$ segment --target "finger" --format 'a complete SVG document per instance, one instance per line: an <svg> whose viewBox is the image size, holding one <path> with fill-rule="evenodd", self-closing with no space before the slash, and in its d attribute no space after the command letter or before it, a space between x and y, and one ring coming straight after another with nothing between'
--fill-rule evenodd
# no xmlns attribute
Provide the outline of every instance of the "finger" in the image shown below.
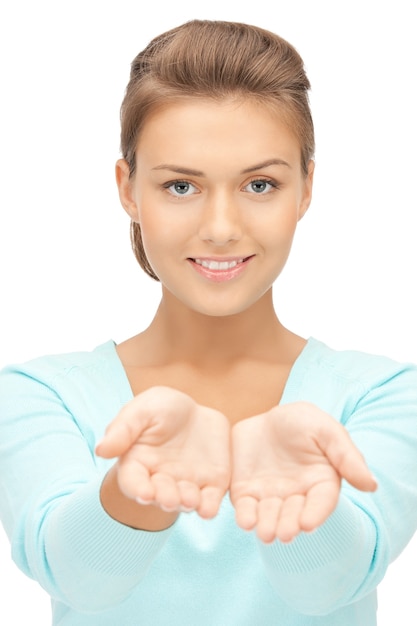
<svg viewBox="0 0 417 626"><path fill-rule="evenodd" d="M132 498L139 501L143 504L152 502L154 498L155 492L154 488L150 479L148 469L135 459L124 460L123 457L117 464L118 470L117 477L120 490L128 497Z"/></svg>
<svg viewBox="0 0 417 626"><path fill-rule="evenodd" d="M258 519L256 527L256 532L259 539L265 543L272 543L276 538L276 530L282 504L282 500L277 497L269 497L261 500L258 505L257 514Z"/></svg>
<svg viewBox="0 0 417 626"><path fill-rule="evenodd" d="M376 478L369 469L363 456L358 449L355 447L345 454L340 465L339 473L344 478L353 486L362 491L372 492L376 490L378 486Z"/></svg>
<svg viewBox="0 0 417 626"><path fill-rule="evenodd" d="M206 486L201 489L200 494L200 501L199 505L196 510L201 517L205 519L209 519L214 517L217 514L224 496L224 490L220 488L212 486Z"/></svg>
<svg viewBox="0 0 417 626"><path fill-rule="evenodd" d="M200 496L200 489L196 484L189 481L183 481L178 481L177 487L179 492L180 504L181 510L185 512L194 510L198 508L200 504L201 497Z"/></svg>
<svg viewBox="0 0 417 626"><path fill-rule="evenodd" d="M119 456L128 450L138 438L145 428L149 419L149 415L146 415L141 409L141 405L139 401L139 396L137 396L123 407L117 416L107 427L103 438L96 444L95 453L99 456L106 458L111 458Z"/></svg>
<svg viewBox="0 0 417 626"><path fill-rule="evenodd" d="M305 496L300 494L296 494L287 498L283 503L280 511L280 515L276 527L276 536L282 543L288 543L298 535L301 530L300 521L301 513L303 509L305 501Z"/></svg>
<svg viewBox="0 0 417 626"><path fill-rule="evenodd" d="M319 446L323 451L339 474L349 482L353 486L363 491L375 491L377 487L377 483L375 478L369 469L363 456L352 440L347 430L339 423L334 421L333 426L320 434Z"/></svg>
<svg viewBox="0 0 417 626"><path fill-rule="evenodd" d="M339 496L340 488L340 484L336 481L329 481L324 483L320 483L312 487L306 495L303 509L300 515L300 528L304 531L308 532L313 530L322 524L331 514L336 508Z"/></svg>
<svg viewBox="0 0 417 626"><path fill-rule="evenodd" d="M235 511L235 516L237 525L244 530L250 531L255 528L258 520L258 500L251 496L238 497L234 503Z"/></svg>
<svg viewBox="0 0 417 626"><path fill-rule="evenodd" d="M180 504L180 494L175 480L169 475L161 473L156 473L151 477L151 481L154 487L155 491L154 499L161 509L167 512L178 511Z"/></svg>

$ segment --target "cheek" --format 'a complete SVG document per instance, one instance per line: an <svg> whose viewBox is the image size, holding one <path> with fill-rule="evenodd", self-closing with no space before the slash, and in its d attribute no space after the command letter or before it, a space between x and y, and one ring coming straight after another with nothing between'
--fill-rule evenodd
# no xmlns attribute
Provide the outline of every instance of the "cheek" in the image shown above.
<svg viewBox="0 0 417 626"><path fill-rule="evenodd" d="M298 222L296 209L292 210L288 206L287 209L265 218L261 223L254 224L253 232L258 240L264 243L265 248L272 249L278 253L282 250L290 247L295 233Z"/></svg>
<svg viewBox="0 0 417 626"><path fill-rule="evenodd" d="M186 230L180 220L170 212L155 210L153 208L140 210L140 223L143 247L146 255L153 269L158 273L158 269L163 267L168 258L178 257L183 256L183 250L186 237Z"/></svg>
<svg viewBox="0 0 417 626"><path fill-rule="evenodd" d="M174 226L172 216L165 211L161 211L156 200L153 201L152 196L149 199L144 193L138 207L139 222L141 229L143 242L149 245L153 245L153 243L162 242L167 239Z"/></svg>
<svg viewBox="0 0 417 626"><path fill-rule="evenodd" d="M161 252L165 253L169 248L170 241L168 229L167 229L162 225L151 219L145 219L140 221L143 246L149 261L153 264L154 260Z"/></svg>

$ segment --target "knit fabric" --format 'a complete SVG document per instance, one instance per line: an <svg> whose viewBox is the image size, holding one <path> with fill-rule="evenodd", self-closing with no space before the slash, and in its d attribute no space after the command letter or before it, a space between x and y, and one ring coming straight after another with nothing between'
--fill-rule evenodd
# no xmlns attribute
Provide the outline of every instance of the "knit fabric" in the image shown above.
<svg viewBox="0 0 417 626"><path fill-rule="evenodd" d="M100 505L99 490L104 475L114 461L96 457L93 448L109 423L133 394L112 340L91 351L41 357L20 365L5 367L0 373L0 516L11 543L13 560L26 575L36 580L52 597L53 626L376 626L376 589L390 563L401 553L417 529L417 366L354 351L335 351L311 337L291 370L280 404L301 401L313 402L344 425L363 454L379 485L375 493L361 493L344 482L337 509L317 531L299 536L290 543L261 544L254 534L237 528L229 497L225 496L218 515L213 520L202 520L196 513L182 514L171 528L157 533L128 528L109 517Z"/></svg>

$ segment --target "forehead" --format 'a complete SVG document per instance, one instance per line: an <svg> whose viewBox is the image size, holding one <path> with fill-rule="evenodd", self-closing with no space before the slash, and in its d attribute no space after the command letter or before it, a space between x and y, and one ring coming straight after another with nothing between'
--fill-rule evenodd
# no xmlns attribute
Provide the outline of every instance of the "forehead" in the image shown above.
<svg viewBox="0 0 417 626"><path fill-rule="evenodd" d="M137 157L163 158L168 160L183 158L187 160L200 159L228 159L253 162L257 157L266 158L280 157L293 161L300 160L300 146L296 134L290 126L287 115L278 108L249 99L238 99L234 98L218 100L189 98L164 105L149 115L140 133L137 145Z"/></svg>

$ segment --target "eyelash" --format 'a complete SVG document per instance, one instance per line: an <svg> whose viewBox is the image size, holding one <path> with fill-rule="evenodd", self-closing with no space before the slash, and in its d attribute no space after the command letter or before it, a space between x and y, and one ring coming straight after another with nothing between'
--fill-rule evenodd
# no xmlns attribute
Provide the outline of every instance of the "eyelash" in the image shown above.
<svg viewBox="0 0 417 626"><path fill-rule="evenodd" d="M271 186L273 190L279 189L281 185L274 180L269 178L261 177L255 177L249 181L245 186L246 187L256 182L260 182L265 183ZM257 194L260 195L265 195L271 192L271 189L270 191L265 193L265 194Z"/></svg>
<svg viewBox="0 0 417 626"><path fill-rule="evenodd" d="M167 182L162 185L163 188L169 191L171 190L169 189L175 185L180 184L188 185L196 189L195 185L189 181L182 179L175 179L177 180L172 180ZM169 192L175 197L181 197L181 193L177 195L172 192Z"/></svg>
<svg viewBox="0 0 417 626"><path fill-rule="evenodd" d="M250 185L257 182L262 182L268 184L274 190L279 189L281 185L274 180L269 178L257 177L252 178L243 188L244 189ZM189 181L182 179L177 179L166 182L161 186L169 192L171 187L178 184L190 185L192 187L196 189L197 188L194 184ZM256 195L266 195L272 191L270 190L265 193L253 194ZM171 192L173 196L179 198L182 194L176 194ZM184 196L189 194L183 194Z"/></svg>

